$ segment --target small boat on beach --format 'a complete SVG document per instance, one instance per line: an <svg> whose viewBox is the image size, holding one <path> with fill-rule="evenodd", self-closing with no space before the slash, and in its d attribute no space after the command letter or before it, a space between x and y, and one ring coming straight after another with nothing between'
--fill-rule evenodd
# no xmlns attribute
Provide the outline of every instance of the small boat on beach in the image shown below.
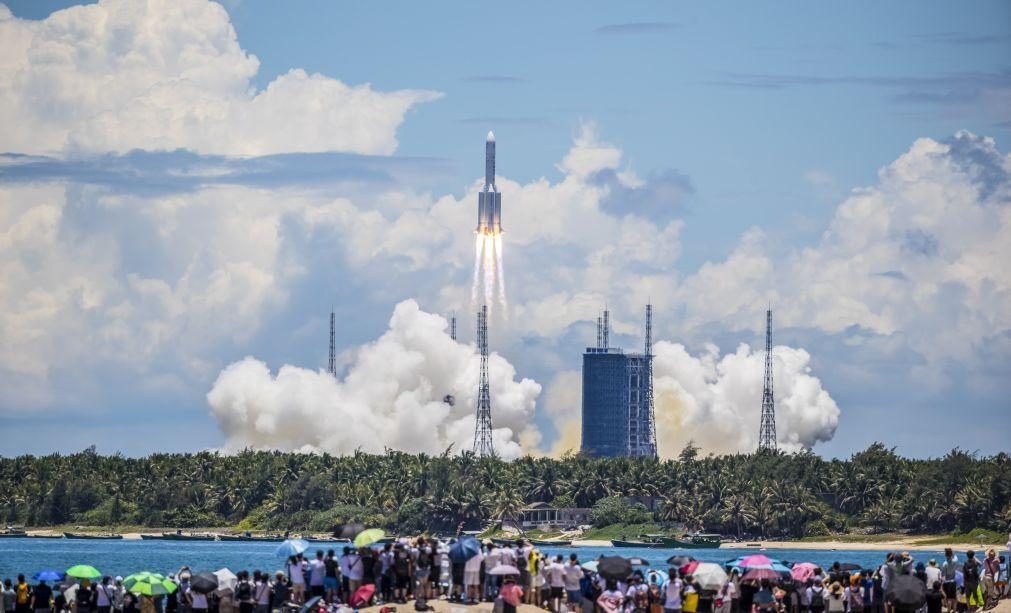
<svg viewBox="0 0 1011 613"><path fill-rule="evenodd" d="M8 526L8 527L0 531L0 538L18 538L27 537L28 535L25 530L20 528L16 528Z"/></svg>
<svg viewBox="0 0 1011 613"><path fill-rule="evenodd" d="M572 545L572 540L549 540L531 539L530 542L532 545L540 547L567 547Z"/></svg>
<svg viewBox="0 0 1011 613"><path fill-rule="evenodd" d="M63 536L68 539L85 540L120 540L124 537L120 534L111 534L105 533L101 534L81 533L76 533L64 532Z"/></svg>
<svg viewBox="0 0 1011 613"><path fill-rule="evenodd" d="M698 533L694 534L687 534L682 538L661 537L660 539L668 548L693 549L713 549L721 547L721 536L717 534L707 534Z"/></svg>
<svg viewBox="0 0 1011 613"><path fill-rule="evenodd" d="M204 533L184 533L181 531L172 532L166 532L159 534L140 534L142 540L161 540L184 541L213 541L217 539L217 535Z"/></svg>
<svg viewBox="0 0 1011 613"><path fill-rule="evenodd" d="M255 535L248 531L241 534L219 534L217 540L227 542L283 542L286 537L280 534L266 535Z"/></svg>

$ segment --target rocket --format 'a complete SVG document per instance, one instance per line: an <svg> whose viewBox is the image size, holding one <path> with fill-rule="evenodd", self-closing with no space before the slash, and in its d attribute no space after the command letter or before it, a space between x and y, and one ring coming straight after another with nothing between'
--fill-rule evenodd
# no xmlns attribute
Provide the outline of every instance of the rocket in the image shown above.
<svg viewBox="0 0 1011 613"><path fill-rule="evenodd" d="M493 132L489 131L486 141L485 154L485 183L483 189L479 194L478 211L478 222L475 232L479 234L492 235L497 235L502 232L501 223L501 196L495 184L495 138Z"/></svg>

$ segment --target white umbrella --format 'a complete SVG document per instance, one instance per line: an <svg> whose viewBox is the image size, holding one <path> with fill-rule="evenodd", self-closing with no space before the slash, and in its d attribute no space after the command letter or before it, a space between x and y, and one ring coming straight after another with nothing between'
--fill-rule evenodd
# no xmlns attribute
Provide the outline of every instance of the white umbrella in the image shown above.
<svg viewBox="0 0 1011 613"><path fill-rule="evenodd" d="M728 580L728 576L724 569L718 564L704 562L698 564L692 575L703 590L710 590L714 591L722 588Z"/></svg>
<svg viewBox="0 0 1011 613"><path fill-rule="evenodd" d="M582 569L592 572L597 572L598 566L598 562L595 560L591 560L580 565Z"/></svg>
<svg viewBox="0 0 1011 613"><path fill-rule="evenodd" d="M500 564L489 571L488 570L488 574L493 575L520 575L520 570L514 566L509 565L505 564Z"/></svg>
<svg viewBox="0 0 1011 613"><path fill-rule="evenodd" d="M213 573L218 579L218 591L234 590L237 584L237 577L233 572L226 568L223 568Z"/></svg>

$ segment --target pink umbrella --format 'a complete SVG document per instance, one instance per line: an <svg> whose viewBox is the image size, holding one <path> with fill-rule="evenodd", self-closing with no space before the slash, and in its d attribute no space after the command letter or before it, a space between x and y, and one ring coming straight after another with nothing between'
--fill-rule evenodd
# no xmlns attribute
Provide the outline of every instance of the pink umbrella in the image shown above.
<svg viewBox="0 0 1011 613"><path fill-rule="evenodd" d="M814 571L816 567L813 563L807 562L803 562L794 565L791 571L791 576L796 582L804 583L814 575Z"/></svg>
<svg viewBox="0 0 1011 613"><path fill-rule="evenodd" d="M682 566L679 570L682 575L694 573L700 563L697 561L693 560Z"/></svg>
<svg viewBox="0 0 1011 613"><path fill-rule="evenodd" d="M742 580L775 580L780 578L781 576L778 572L770 568L756 568L751 570L750 570L743 575Z"/></svg>
<svg viewBox="0 0 1011 613"><path fill-rule="evenodd" d="M761 554L756 554L754 555L750 555L745 557L740 560L739 566L747 568L749 567L762 566L771 566L772 560Z"/></svg>

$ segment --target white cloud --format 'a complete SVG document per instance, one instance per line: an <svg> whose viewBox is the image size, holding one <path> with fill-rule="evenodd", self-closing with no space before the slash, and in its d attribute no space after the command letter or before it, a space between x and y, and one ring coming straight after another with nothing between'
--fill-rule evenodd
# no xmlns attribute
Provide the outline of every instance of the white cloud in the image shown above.
<svg viewBox="0 0 1011 613"><path fill-rule="evenodd" d="M357 449L381 453L387 447L413 452L440 453L452 444L457 451L472 448L479 358L474 346L461 344L450 338L445 318L422 311L414 300L397 304L387 330L377 341L358 348L346 375L338 381L325 372L285 365L273 376L264 363L249 357L224 369L208 395L212 413L225 435L230 450L244 447L348 453ZM515 380L515 368L496 353L489 360L495 446L497 454L510 460L523 454L518 440L532 417L541 386L530 379ZM442 401L446 394L455 396L455 407Z"/></svg>
<svg viewBox="0 0 1011 613"><path fill-rule="evenodd" d="M335 79L296 68L278 77L258 92L252 84L260 61L240 47L225 8L207 0L102 0L97 3L58 11L41 21L21 20L0 4L0 40L5 41L0 66L0 150L27 153L47 153L67 151L123 152L137 148L151 150L185 148L205 153L256 155L292 151L340 151L389 155L396 149L396 130L412 106L439 98L439 93L421 90L377 91L367 84L352 87Z"/></svg>

